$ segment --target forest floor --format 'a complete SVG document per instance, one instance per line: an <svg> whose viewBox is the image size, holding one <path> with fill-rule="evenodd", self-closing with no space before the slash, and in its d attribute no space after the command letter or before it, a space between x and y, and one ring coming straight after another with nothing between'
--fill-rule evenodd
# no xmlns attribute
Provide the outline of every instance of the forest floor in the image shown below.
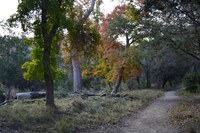
<svg viewBox="0 0 200 133"><path fill-rule="evenodd" d="M120 94L123 96L121 97L112 97L108 96L104 97L72 97L56 99L57 110L50 112L43 102L27 103L20 103L20 101L13 105L2 107L0 109L0 133L36 133L40 132L45 133L112 133L200 133L200 95L196 97L183 97L177 96L177 92L175 91L162 92L157 90L136 90ZM124 97L126 93L129 97ZM184 95L188 95L188 93L183 93Z"/></svg>
<svg viewBox="0 0 200 133"><path fill-rule="evenodd" d="M140 110L140 109L145 107L151 102L162 95L163 95L163 92L159 90L145 89L140 90L124 91L119 93L119 96L115 96L107 95L102 97L100 96L87 96L83 95L73 96L69 96L55 99L55 103L57 108L54 110L49 110L49 108L45 106L45 101L42 99L36 99L33 101L28 99L20 100L14 100L11 105L5 106L0 107L0 133L55 133L79 133L84 130L93 128L94 129L100 125L110 125L118 123L122 118Z"/></svg>
<svg viewBox="0 0 200 133"><path fill-rule="evenodd" d="M96 130L91 130L86 132L97 133L175 133L182 132L178 126L174 124L172 126L170 119L170 115L173 117L174 114L170 114L171 113L170 109L176 107L176 105L186 100L183 98L177 96L175 91L167 91L169 92L165 92L163 96L157 99L151 104L144 109L137 113L134 113L128 117L123 118L120 123L114 125L98 127ZM196 132L199 133L199 131Z"/></svg>

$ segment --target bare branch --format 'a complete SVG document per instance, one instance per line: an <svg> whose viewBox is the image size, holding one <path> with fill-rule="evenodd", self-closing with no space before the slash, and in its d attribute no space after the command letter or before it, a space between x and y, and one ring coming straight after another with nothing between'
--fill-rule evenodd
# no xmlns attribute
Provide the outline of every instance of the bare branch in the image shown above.
<svg viewBox="0 0 200 133"><path fill-rule="evenodd" d="M94 10L94 5L95 7L96 0L92 0L91 3L90 7L89 8L85 13L83 16L82 20L84 20L88 18L93 10Z"/></svg>

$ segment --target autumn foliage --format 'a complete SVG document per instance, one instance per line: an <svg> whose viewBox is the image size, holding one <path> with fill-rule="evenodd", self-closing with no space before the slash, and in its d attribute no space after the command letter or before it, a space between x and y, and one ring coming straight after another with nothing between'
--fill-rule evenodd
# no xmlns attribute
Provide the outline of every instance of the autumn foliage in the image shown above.
<svg viewBox="0 0 200 133"><path fill-rule="evenodd" d="M115 9L109 14L105 17L103 18L102 23L100 28L100 32L103 39L108 39L111 37L107 34L108 30L107 32L110 23L114 20L116 19L116 17L122 14L125 14L126 6L124 5L120 6L115 7Z"/></svg>
<svg viewBox="0 0 200 133"><path fill-rule="evenodd" d="M92 56L94 58L90 59L89 64L87 62L86 64L83 68L83 70L82 75L88 77L98 77L105 78L107 82L116 83L117 79L119 75L123 77L122 80L125 81L131 78L135 79L136 77L140 75L141 71L140 67L136 60L137 53L134 47L127 48L115 39L114 38L113 39L111 34L108 30L109 28L109 24L113 21L120 15L121 15L125 14L126 8L127 7L125 5L117 6L113 11L104 18L100 27L99 31L101 35L101 39L102 45L96 47L96 54Z"/></svg>
<svg viewBox="0 0 200 133"><path fill-rule="evenodd" d="M101 50L100 48L102 55L102 59L101 64L105 65L100 67L106 67L106 70L108 71L104 71L105 77L109 82L116 82L117 79L119 75L122 75L124 81L132 77L135 78L140 75L140 71L141 72L139 64L136 62L134 54L135 51L133 47L128 49L120 43L114 38L112 38L112 36L110 32L109 31L109 24L113 21L120 15L125 15L126 10L126 6L124 5L122 5L118 6L109 14L104 18L101 25L100 30L101 35L103 44Z"/></svg>
<svg viewBox="0 0 200 133"><path fill-rule="evenodd" d="M105 43L103 46L103 57L106 67L108 67L108 71L109 70L106 75L106 79L111 82L115 82L117 79L118 75L122 75L124 81L125 81L130 78L135 78L140 75L140 68L138 64L133 58L131 55L131 53L129 50L125 50L123 46L118 42L112 42L110 43Z"/></svg>

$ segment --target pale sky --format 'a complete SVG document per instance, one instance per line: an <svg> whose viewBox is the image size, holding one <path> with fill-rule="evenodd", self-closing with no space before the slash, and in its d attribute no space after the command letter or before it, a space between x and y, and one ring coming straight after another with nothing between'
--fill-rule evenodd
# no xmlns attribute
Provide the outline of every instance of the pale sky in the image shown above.
<svg viewBox="0 0 200 133"><path fill-rule="evenodd" d="M0 21L4 19L4 20L8 18L9 18L9 16L16 12L18 3L18 0L0 0Z"/></svg>
<svg viewBox="0 0 200 133"><path fill-rule="evenodd" d="M0 0L0 21L8 19L10 16L11 15L15 13L17 9L18 1L19 0ZM111 12L114 8L116 6L120 3L117 2L113 2L112 0L103 0L104 2L101 7L103 12L105 12L105 14ZM2 35L6 34L6 33L0 26L0 34Z"/></svg>
<svg viewBox="0 0 200 133"><path fill-rule="evenodd" d="M7 20L5 19L9 18L9 16L15 13L17 9L18 1L19 0L0 0L0 21L3 20ZM111 12L114 8L114 7L118 5L118 2L114 2L111 0L103 0L104 2L101 7L102 7L102 12L103 10L106 14L107 13Z"/></svg>

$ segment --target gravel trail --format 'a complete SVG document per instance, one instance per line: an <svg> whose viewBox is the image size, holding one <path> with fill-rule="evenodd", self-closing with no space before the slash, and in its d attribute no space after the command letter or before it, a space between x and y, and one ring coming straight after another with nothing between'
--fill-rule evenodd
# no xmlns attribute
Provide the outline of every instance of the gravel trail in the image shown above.
<svg viewBox="0 0 200 133"><path fill-rule="evenodd" d="M104 126L100 127L95 130L91 131L91 133L178 133L178 130L169 123L168 112L168 111L172 105L173 105L180 101L180 99L177 95L176 97L175 91L168 91L170 92L165 92L164 95L156 100L142 111L132 115L129 117L124 119L118 124L111 126L106 127Z"/></svg>

